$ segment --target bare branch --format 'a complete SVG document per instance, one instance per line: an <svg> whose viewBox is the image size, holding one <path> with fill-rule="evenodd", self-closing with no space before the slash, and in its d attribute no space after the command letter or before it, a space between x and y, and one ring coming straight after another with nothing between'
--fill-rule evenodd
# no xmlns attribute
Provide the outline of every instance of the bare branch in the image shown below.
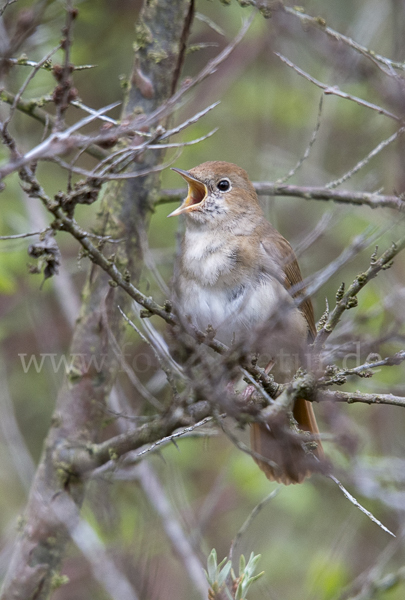
<svg viewBox="0 0 405 600"><path fill-rule="evenodd" d="M33 79L42 66L48 63L50 58L55 54L60 47L60 44L59 44L51 50L41 61L36 64L33 70L27 78L15 96L9 112L9 116L7 118L3 123L3 131L7 127L13 116L16 108L24 92L29 84Z"/></svg>
<svg viewBox="0 0 405 600"><path fill-rule="evenodd" d="M189 540L177 519L174 511L168 499L164 489L152 467L143 461L138 467L136 471L136 475L142 486L143 491L161 520L174 552L179 558L183 564L189 578L202 600L206 600L208 595L208 585L204 573L203 567L194 550Z"/></svg>
<svg viewBox="0 0 405 600"><path fill-rule="evenodd" d="M303 156L299 159L296 165L283 177L277 180L274 184L279 185L285 183L289 179L294 176L296 172L300 169L302 165L309 156L313 145L315 144L321 123L322 110L323 104L323 96L322 94L319 104L317 122L314 130L308 145L305 151Z"/></svg>
<svg viewBox="0 0 405 600"><path fill-rule="evenodd" d="M346 498L372 521L380 527L381 529L395 538L395 534L393 533L376 518L373 514L360 504L356 498L351 494L348 491L338 479L334 476L330 474L329 478L336 483L343 493Z"/></svg>
<svg viewBox="0 0 405 600"><path fill-rule="evenodd" d="M310 24L323 32L334 40L345 44L375 63L376 62L380 63L390 69L394 68L396 69L405 70L405 63L394 61L376 53L372 50L368 49L350 38L330 28L322 17L313 17L306 14L302 11L296 8L286 6L280 3L276 6L276 10L279 9L286 13L297 18L305 25Z"/></svg>
<svg viewBox="0 0 405 600"><path fill-rule="evenodd" d="M334 95L354 102L361 106L368 108L376 112L399 122L403 122L401 118L393 113L379 106L342 91L336 86L329 86L316 79L298 67L284 56L276 52L275 55L277 56L286 64L300 75L315 85L323 90L325 95Z"/></svg>
<svg viewBox="0 0 405 600"><path fill-rule="evenodd" d="M384 359L376 360L372 362L365 363L351 369L339 369L336 373L336 377L346 377L352 375L356 375L360 377L364 377L366 375L371 375L370 371L377 368L384 366L396 366L402 363L405 359L405 351L401 350L392 356L389 356ZM323 383L322 377L318 382ZM329 383L329 381L325 379L325 383ZM331 384L333 381L332 377Z"/></svg>
<svg viewBox="0 0 405 600"><path fill-rule="evenodd" d="M196 77L185 81L177 92L160 108L156 111L155 118L165 115L168 111L173 110L185 93L203 81L217 70L217 69L228 57L243 39L251 25L256 15L253 12L249 19L244 22L240 30L233 40L213 59L209 61Z"/></svg>
<svg viewBox="0 0 405 600"><path fill-rule="evenodd" d="M44 141L24 155L17 157L12 161L0 168L0 179L2 179L7 175L28 165L31 161L35 161L41 158L52 158L56 155L64 152L75 147L87 147L93 142L90 140L84 141L83 136L72 136L71 134L88 123L96 119L98 115L108 111L120 104L120 102L117 102L101 109L95 113L85 118L62 132L56 132L52 134ZM6 133L6 129L2 128L3 137Z"/></svg>
<svg viewBox="0 0 405 600"><path fill-rule="evenodd" d="M40 231L27 233L9 235L7 236L0 236L0 240L5 240L20 239L38 235L42 235L48 231L49 231L49 227Z"/></svg>
<svg viewBox="0 0 405 600"><path fill-rule="evenodd" d="M364 233L356 237L350 245L345 248L337 258L333 260L324 268L305 279L305 281L294 287L294 291L299 291L305 288L305 293L300 296L297 300L297 304L302 304L305 298L313 296L327 281L355 256L364 249L368 247L376 241L381 234L380 230L375 230L374 228L368 227Z"/></svg>
<svg viewBox="0 0 405 600"><path fill-rule="evenodd" d="M358 192L346 190L342 191L335 190L331 190L325 187L317 187L290 185L278 185L272 182L254 182L253 184L258 195L271 196L280 196L297 197L306 200L312 200L333 201L339 203L356 205L358 206L365 205L371 208L391 208L405 212L405 201L401 196L395 195L383 195L378 193L368 192ZM187 193L185 188L178 189L165 189L161 191L156 201L156 205L164 204L181 201Z"/></svg>
<svg viewBox="0 0 405 600"><path fill-rule="evenodd" d="M152 420L134 429L122 433L104 442L73 447L68 445L58 450L59 458L72 474L82 475L107 463L111 460L115 461L129 452L144 446L148 446L131 458L132 465L145 455L152 453L158 449L206 424L212 420L207 402L202 406L194 407L194 415L188 414L177 407L168 414L156 417ZM194 423L194 417L198 410L200 420Z"/></svg>
<svg viewBox="0 0 405 600"><path fill-rule="evenodd" d="M386 394L354 392L347 392L335 390L334 391L328 390L320 390L316 401L323 401L344 402L349 404L354 403L362 403L370 405L378 405L382 404L387 405L392 405L401 407L405 407L405 397L395 396L392 394Z"/></svg>
<svg viewBox="0 0 405 600"><path fill-rule="evenodd" d="M258 514L267 504L269 502L279 494L281 490L281 486L279 485L267 496L256 505L239 530L236 535L231 545L229 553L229 558L232 562L234 552L242 537L250 526L254 519Z"/></svg>
<svg viewBox="0 0 405 600"><path fill-rule="evenodd" d="M386 147L393 142L400 136L404 133L405 129L403 126L396 132L391 136L385 140L381 142L365 157L360 161L351 169L338 179L331 182L326 185L326 189L333 189L337 187L343 183L350 178L362 168L369 163L369 161Z"/></svg>
<svg viewBox="0 0 405 600"><path fill-rule="evenodd" d="M16 0L6 0L6 1L0 8L0 17L2 16L7 8L7 7L16 2L18 1Z"/></svg>
<svg viewBox="0 0 405 600"><path fill-rule="evenodd" d="M16 108L20 111L35 119L45 126L45 131L48 132L55 126L55 117L39 107L37 102L32 100L24 100L20 98L16 104ZM96 158L101 160L109 156L108 152L100 147L92 144L86 146L85 152ZM0 100L9 104L14 104L16 96L5 90L0 91ZM83 146L88 139L83 137ZM101 114L97 113L98 118L102 118ZM98 111L92 111L91 114Z"/></svg>
<svg viewBox="0 0 405 600"><path fill-rule="evenodd" d="M329 316L326 322L319 331L315 343L315 347L320 349L336 326L340 319L344 311L349 309L357 305L357 295L369 281L376 277L379 272L384 269L389 268L393 259L399 252L405 248L405 236L392 244L391 248L385 251L378 260L373 257L369 268L355 279L346 292L338 299L335 307Z"/></svg>
<svg viewBox="0 0 405 600"><path fill-rule="evenodd" d="M24 66L35 67L39 66L39 68L48 71L52 71L52 63L50 60L45 63L41 62L39 63L35 61L29 60L23 56L18 58L8 58L7 61L11 64L17 66ZM87 64L89 65L74 65L74 70L79 71L91 69L95 68L98 65L93 65ZM77 102L78 105L82 106L80 102Z"/></svg>

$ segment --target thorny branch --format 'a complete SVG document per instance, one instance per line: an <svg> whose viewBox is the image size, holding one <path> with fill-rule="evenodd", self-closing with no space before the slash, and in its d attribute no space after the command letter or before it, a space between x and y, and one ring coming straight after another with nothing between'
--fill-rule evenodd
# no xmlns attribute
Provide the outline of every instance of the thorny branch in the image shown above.
<svg viewBox="0 0 405 600"><path fill-rule="evenodd" d="M368 282L375 278L380 271L389 268L392 264L393 259L399 252L405 248L405 237L401 238L382 254L378 260L375 252L372 256L369 268L363 273L357 276L344 294L344 287L339 290L336 298L337 302L335 307L327 319L318 332L315 344L316 348L320 349L334 329L339 321L344 311L357 306L357 295L364 287Z"/></svg>

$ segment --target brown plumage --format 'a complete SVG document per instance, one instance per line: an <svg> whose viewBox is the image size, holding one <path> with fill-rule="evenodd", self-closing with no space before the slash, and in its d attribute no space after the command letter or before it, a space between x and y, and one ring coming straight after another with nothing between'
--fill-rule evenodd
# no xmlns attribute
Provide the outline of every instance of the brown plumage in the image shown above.
<svg viewBox="0 0 405 600"><path fill-rule="evenodd" d="M254 352L266 357L266 363L275 364L272 370L278 382L289 381L300 364L305 366L308 343L315 335L315 323L311 301L307 299L297 308L289 291L302 281L299 266L290 244L265 218L252 185L245 171L232 163L217 161L204 163L187 172L176 169L189 184L188 195L181 206L169 216L186 214L186 229L176 276L176 291L182 311L191 317L195 324L203 330L209 325L213 326L219 339L228 344L234 339L247 345ZM251 426L251 447L256 456L255 461L270 480L280 481L286 484L300 482L317 468L322 452L320 443L313 453L305 451L300 437L289 429L288 417L283 415L270 423L264 424L256 423ZM300 428L316 437L319 433L311 403L299 398L295 403L293 414ZM295 297L303 292L293 290Z"/></svg>

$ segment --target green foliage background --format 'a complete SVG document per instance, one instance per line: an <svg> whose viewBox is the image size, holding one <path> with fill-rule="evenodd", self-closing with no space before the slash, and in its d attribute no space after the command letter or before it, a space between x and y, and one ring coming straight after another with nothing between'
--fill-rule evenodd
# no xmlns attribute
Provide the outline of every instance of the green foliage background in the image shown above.
<svg viewBox="0 0 405 600"><path fill-rule="evenodd" d="M221 104L175 141L190 141L219 126L219 132L200 144L185 148L174 164L186 170L206 160L226 160L244 167L254 181L273 181L285 175L305 151L316 124L321 91L281 63L273 51L279 51L316 78L390 110L401 112L400 83L386 77L371 63L348 48L330 41L321 31L302 26L298 21L276 13L269 21L257 15L245 40L209 80L194 91L173 118L178 123L220 98ZM251 588L250 599L343 599L343 588L378 562L391 539L348 502L333 482L316 475L302 485L285 488L261 511L242 540L238 551L261 553L265 576ZM10 394L19 426L34 461L38 460L64 370L55 373L47 359L38 374L33 367L24 374L20 355L68 354L71 329L51 280L41 286L42 276L27 274L29 240L0 241L0 321L2 401ZM183 440L150 459L182 525L194 542L197 555L206 556L214 546L220 559L228 554L231 541L253 507L276 486L266 480L250 458L237 450L221 435L205 440ZM136 480L118 482L92 481L83 512L137 588L141 598L197 598L166 538L163 528ZM404 470L404 414L399 407L342 406L318 408L322 430L351 438L344 452L326 442L327 451L342 471L338 475L367 508L400 536L404 526L403 495L399 490L393 506L388 482L386 502L374 492L370 483L355 478L355 470L364 464L381 465L388 478L394 456ZM96 69L75 73L75 84L84 103L96 109L122 98L121 82L131 70L134 24L141 2L128 0L78 1L79 16L75 30L73 63L96 65ZM314 273L328 264L367 227L389 228L377 242L382 251L401 235L403 221L394 212L290 198L264 198L268 218L297 247L326 212L334 215L326 232L299 257L304 275ZM320 131L310 156L292 180L295 184L321 186L342 175L395 130L395 122L355 104L330 96L324 98ZM404 60L404 2L308 0L303 7L308 14L322 16L330 26L389 58ZM385 356L400 349L404 333L404 260L400 255L391 270L384 272L359 295L359 307L345 316L340 327L347 327L347 336L378 337L394 328L399 336L377 348ZM199 0L196 10L214 20L225 32L222 36L196 18L190 44L206 43L210 46L188 54L183 76L193 76L235 35L249 10L235 3ZM17 454L6 442L4 422L0 437L0 574L5 572L12 539L27 498L27 488L19 479L15 461ZM403 140L387 148L341 188L391 193L404 191ZM16 176L9 177L1 197L0 236L39 229L36 220L42 209L25 196ZM163 277L170 281L178 223L165 218L174 206L161 205L153 217L148 239ZM103 599L106 595L92 579L80 554L72 547L64 569L71 582L55 593L56 599ZM31 60L38 60L58 42L63 21L63 4L54 1L24 51ZM373 248L367 248L330 279L314 299L317 319L324 312L326 296L333 307L335 293L343 279L347 284L368 265ZM404 393L404 368L392 367L368 379L352 381L352 390ZM77 244L64 233L57 233L64 265L79 296L89 264L79 257ZM136 365L140 379L146 384L156 366L148 348L128 333L129 362ZM25 151L41 139L42 127L25 115L17 115L11 130ZM66 187L67 175L57 165L42 163L39 174L50 194ZM49 95L55 84L51 74L42 71L27 88L26 99ZM29 73L28 67L12 68L4 87L15 93ZM401 540L381 573L395 571L405 561ZM91 228L98 205L78 208L77 217L84 227ZM141 400L123 374L120 384L138 413L142 411ZM146 270L141 286L160 301L165 299ZM181 187L178 176L167 169L162 174L162 187ZM16 13L32 3L20 1L5 12L4 20L12 23ZM380 596L390 600L403 599L405 587L401 584ZM73 122L83 114L72 107L67 117ZM85 157L84 165L91 169L95 161ZM114 423L106 427L106 435L114 433Z"/></svg>

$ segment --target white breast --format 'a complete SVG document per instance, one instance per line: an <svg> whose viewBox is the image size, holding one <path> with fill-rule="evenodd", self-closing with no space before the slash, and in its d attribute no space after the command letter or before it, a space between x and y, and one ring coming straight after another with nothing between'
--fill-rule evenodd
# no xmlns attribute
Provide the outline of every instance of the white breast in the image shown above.
<svg viewBox="0 0 405 600"><path fill-rule="evenodd" d="M221 276L228 274L235 267L227 251L225 240L216 234L215 234L204 229L191 232L192 234L186 232L184 243L183 265L191 278L200 281L202 286L212 287L216 285Z"/></svg>
<svg viewBox="0 0 405 600"><path fill-rule="evenodd" d="M204 331L210 324L216 331L216 337L228 345L233 341L247 341L252 347L252 351L278 352L281 347L290 350L305 343L307 332L306 322L300 311L295 308L293 300L282 284L275 278L258 270L248 274L233 260L230 245L217 234L204 230L203 234L199 232L186 233L185 242L183 247L182 270L177 282L180 307L183 314L190 316L197 327Z"/></svg>

